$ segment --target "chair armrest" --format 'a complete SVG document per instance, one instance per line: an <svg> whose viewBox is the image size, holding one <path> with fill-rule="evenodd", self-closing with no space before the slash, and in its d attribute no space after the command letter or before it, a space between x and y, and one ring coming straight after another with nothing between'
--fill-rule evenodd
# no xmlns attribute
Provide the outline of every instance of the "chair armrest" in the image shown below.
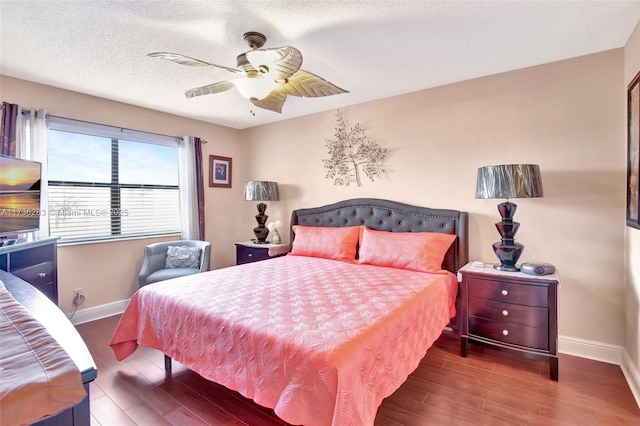
<svg viewBox="0 0 640 426"><path fill-rule="evenodd" d="M147 277L154 272L164 268L166 263L167 247L165 244L160 243L158 244L153 244L145 247L144 260L139 273L139 285L142 286L146 285Z"/></svg>
<svg viewBox="0 0 640 426"><path fill-rule="evenodd" d="M201 253L201 257L200 272L205 272L209 270L210 258L211 245L207 242L206 241L203 245Z"/></svg>

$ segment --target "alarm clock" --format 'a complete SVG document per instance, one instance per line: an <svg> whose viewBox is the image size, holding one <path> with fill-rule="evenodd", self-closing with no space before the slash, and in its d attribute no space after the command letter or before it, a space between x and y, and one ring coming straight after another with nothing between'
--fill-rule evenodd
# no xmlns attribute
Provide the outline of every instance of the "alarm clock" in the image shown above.
<svg viewBox="0 0 640 426"><path fill-rule="evenodd" d="M547 275L555 273L555 267L549 263L537 262L526 262L521 264L520 271L523 273L534 275Z"/></svg>

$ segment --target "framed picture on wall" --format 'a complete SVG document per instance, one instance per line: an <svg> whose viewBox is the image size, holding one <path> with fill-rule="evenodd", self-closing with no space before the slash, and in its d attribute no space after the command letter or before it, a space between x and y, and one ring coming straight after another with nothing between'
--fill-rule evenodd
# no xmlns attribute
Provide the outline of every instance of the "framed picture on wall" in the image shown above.
<svg viewBox="0 0 640 426"><path fill-rule="evenodd" d="M217 156L215 155L209 155L209 187L232 188L232 159L228 157Z"/></svg>
<svg viewBox="0 0 640 426"><path fill-rule="evenodd" d="M640 196L639 192L640 186L640 71L629 84L627 97L628 103L628 131L627 135L628 143L627 192L627 225L636 228L640 229Z"/></svg>

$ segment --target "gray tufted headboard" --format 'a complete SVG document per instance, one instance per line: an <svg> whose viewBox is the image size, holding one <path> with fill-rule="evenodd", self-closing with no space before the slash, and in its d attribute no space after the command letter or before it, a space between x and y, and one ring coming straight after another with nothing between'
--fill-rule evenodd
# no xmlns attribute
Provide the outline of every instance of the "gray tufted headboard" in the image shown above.
<svg viewBox="0 0 640 426"><path fill-rule="evenodd" d="M364 225L372 229L395 232L436 232L456 234L458 237L447 253L443 262L443 268L455 273L468 262L468 213L455 210L423 208L386 200L370 198L360 198L347 200L320 207L294 210L292 214L291 225L338 227ZM295 234L291 228L291 242L293 243Z"/></svg>

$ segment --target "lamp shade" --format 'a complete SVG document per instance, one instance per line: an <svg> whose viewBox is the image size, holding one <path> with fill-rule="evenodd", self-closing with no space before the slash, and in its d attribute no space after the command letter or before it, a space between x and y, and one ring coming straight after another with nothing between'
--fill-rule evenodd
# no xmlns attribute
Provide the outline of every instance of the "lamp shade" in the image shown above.
<svg viewBox="0 0 640 426"><path fill-rule="evenodd" d="M267 97L275 87L274 81L260 76L248 76L247 78L237 79L231 81L243 97L250 100L254 99L261 100Z"/></svg>
<svg viewBox="0 0 640 426"><path fill-rule="evenodd" d="M497 199L528 198L543 197L543 189L539 166L531 164L510 164L506 165L500 165L486 166L478 168L477 176L476 199Z"/></svg>
<svg viewBox="0 0 640 426"><path fill-rule="evenodd" d="M248 201L279 201L279 196L278 186L277 182L265 181L249 181L245 183L244 192L244 198Z"/></svg>

